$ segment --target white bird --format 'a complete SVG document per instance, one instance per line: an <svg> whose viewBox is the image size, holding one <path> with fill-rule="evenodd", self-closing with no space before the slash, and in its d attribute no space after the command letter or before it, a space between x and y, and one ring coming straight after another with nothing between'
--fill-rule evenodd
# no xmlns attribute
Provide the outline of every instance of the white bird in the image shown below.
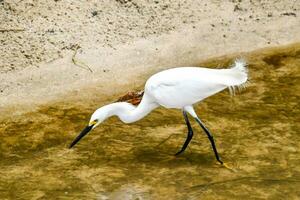
<svg viewBox="0 0 300 200"><path fill-rule="evenodd" d="M112 116L118 116L120 120L126 123L136 122L144 117L157 107L162 106L166 108L176 108L182 110L188 130L187 138L180 151L174 155L179 155L184 151L193 137L193 131L189 121L187 113L192 116L206 133L213 149L216 158L219 163L224 165L223 161L220 158L212 135L199 118L194 110L193 105L210 96L227 88L234 94L235 88L239 88L244 86L248 78L247 65L245 61L241 60L236 60L232 67L227 69L215 69L196 67L182 67L169 69L158 73L151 76L146 82L142 99L139 105L135 106L126 102L118 102L103 106L95 111L92 115L89 124L77 137L71 144L70 148L74 146L80 139L106 119Z"/></svg>

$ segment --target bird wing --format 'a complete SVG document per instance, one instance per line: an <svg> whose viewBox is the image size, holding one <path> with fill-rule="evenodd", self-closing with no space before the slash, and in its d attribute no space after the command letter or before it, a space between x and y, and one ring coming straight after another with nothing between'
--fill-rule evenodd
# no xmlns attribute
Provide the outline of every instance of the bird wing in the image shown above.
<svg viewBox="0 0 300 200"><path fill-rule="evenodd" d="M187 88L183 82L174 82L172 83L161 83L154 88L153 87L152 93L156 100L157 99L160 104L166 107L171 108L181 107L185 105L190 105L197 101L197 89L189 85L191 87Z"/></svg>
<svg viewBox="0 0 300 200"><path fill-rule="evenodd" d="M226 88L224 84L217 83L209 77L201 76L191 71L187 74L183 73L187 70L179 72L173 73L161 73L148 80L145 88L147 93L151 94L158 103L163 106L169 108L182 108L185 106L194 104L199 101Z"/></svg>
<svg viewBox="0 0 300 200"><path fill-rule="evenodd" d="M171 108L183 108L184 106L191 105L208 97L228 87L229 89L235 86L239 86L247 81L247 74L246 63L243 61L236 61L233 67L228 69L213 69L193 67L182 67L169 69L158 73L149 78L146 84L145 88L145 92L151 95L157 103L166 107Z"/></svg>
<svg viewBox="0 0 300 200"><path fill-rule="evenodd" d="M207 87L203 87L203 85L209 85L202 82L204 81L198 80L179 80L175 81L169 80L170 81L165 81L155 84L151 85L150 89L150 93L156 100L159 104L168 108L181 108L188 105L191 105L203 99L208 96L209 96L208 92L210 92L210 91ZM217 88L222 88L225 86L221 86Z"/></svg>

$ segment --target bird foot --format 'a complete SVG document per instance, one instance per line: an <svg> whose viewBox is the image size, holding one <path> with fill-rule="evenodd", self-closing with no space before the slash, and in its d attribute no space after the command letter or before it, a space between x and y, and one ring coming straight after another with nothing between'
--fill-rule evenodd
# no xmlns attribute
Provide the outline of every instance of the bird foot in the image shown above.
<svg viewBox="0 0 300 200"><path fill-rule="evenodd" d="M222 166L226 168L227 169L234 171L234 168L226 163L224 162L217 162L217 164Z"/></svg>
<svg viewBox="0 0 300 200"><path fill-rule="evenodd" d="M171 161L174 160L179 158L173 155L169 155L167 156L160 161L167 162Z"/></svg>
<svg viewBox="0 0 300 200"><path fill-rule="evenodd" d="M168 155L164 155L164 157L160 160L163 162L167 162L177 160L184 160L187 158L180 156L179 156L172 154L174 155L170 154L166 154Z"/></svg>
<svg viewBox="0 0 300 200"><path fill-rule="evenodd" d="M181 151L180 151L173 155L176 156L177 156L183 153L182 149Z"/></svg>

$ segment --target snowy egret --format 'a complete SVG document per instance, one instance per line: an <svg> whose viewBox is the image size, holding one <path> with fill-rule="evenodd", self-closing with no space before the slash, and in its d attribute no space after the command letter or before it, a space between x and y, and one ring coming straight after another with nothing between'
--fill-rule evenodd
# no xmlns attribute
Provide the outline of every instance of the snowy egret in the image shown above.
<svg viewBox="0 0 300 200"><path fill-rule="evenodd" d="M191 115L201 127L207 135L217 160L220 164L224 165L223 161L220 158L212 135L194 111L193 105L198 102L216 93L228 88L230 92L234 94L236 88L239 88L244 86L248 79L247 66L246 62L242 60L236 60L232 67L227 69L214 69L195 67L182 67L169 69L153 75L147 80L141 102L136 106L126 102L117 102L103 106L95 111L92 115L89 124L75 139L71 144L70 149L83 137L107 118L115 115L119 117L119 119L125 123L131 123L139 120L144 117L157 107L162 106L166 108L174 108L181 109L188 129L187 137L180 151L179 151L174 155L178 155L185 151L193 136L193 132L187 113Z"/></svg>

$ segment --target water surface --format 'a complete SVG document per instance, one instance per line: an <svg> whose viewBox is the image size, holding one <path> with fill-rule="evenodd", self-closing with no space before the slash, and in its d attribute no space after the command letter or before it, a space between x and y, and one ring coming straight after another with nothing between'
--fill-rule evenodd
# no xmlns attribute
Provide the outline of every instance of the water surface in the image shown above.
<svg viewBox="0 0 300 200"><path fill-rule="evenodd" d="M185 153L178 157L172 156L179 150L185 139L187 131L181 111L159 108L139 122L127 126L114 117L106 121L87 136L73 149L66 148L74 138L86 124L91 114L95 108L115 100L109 97L104 101L97 101L97 97L83 101L62 101L40 107L38 111L11 118L2 119L0 126L0 193L1 199L243 199L300 199L300 158L299 154L300 144L299 124L300 120L299 106L300 86L300 44L286 47L264 50L245 55L249 62L250 82L248 88L234 97L230 97L229 92L225 91L205 100L196 107L199 116L214 135L222 159L234 167L232 171L217 165L208 140L196 123L192 122L195 135ZM209 66L226 66L232 61L232 57L215 58L202 64Z"/></svg>

